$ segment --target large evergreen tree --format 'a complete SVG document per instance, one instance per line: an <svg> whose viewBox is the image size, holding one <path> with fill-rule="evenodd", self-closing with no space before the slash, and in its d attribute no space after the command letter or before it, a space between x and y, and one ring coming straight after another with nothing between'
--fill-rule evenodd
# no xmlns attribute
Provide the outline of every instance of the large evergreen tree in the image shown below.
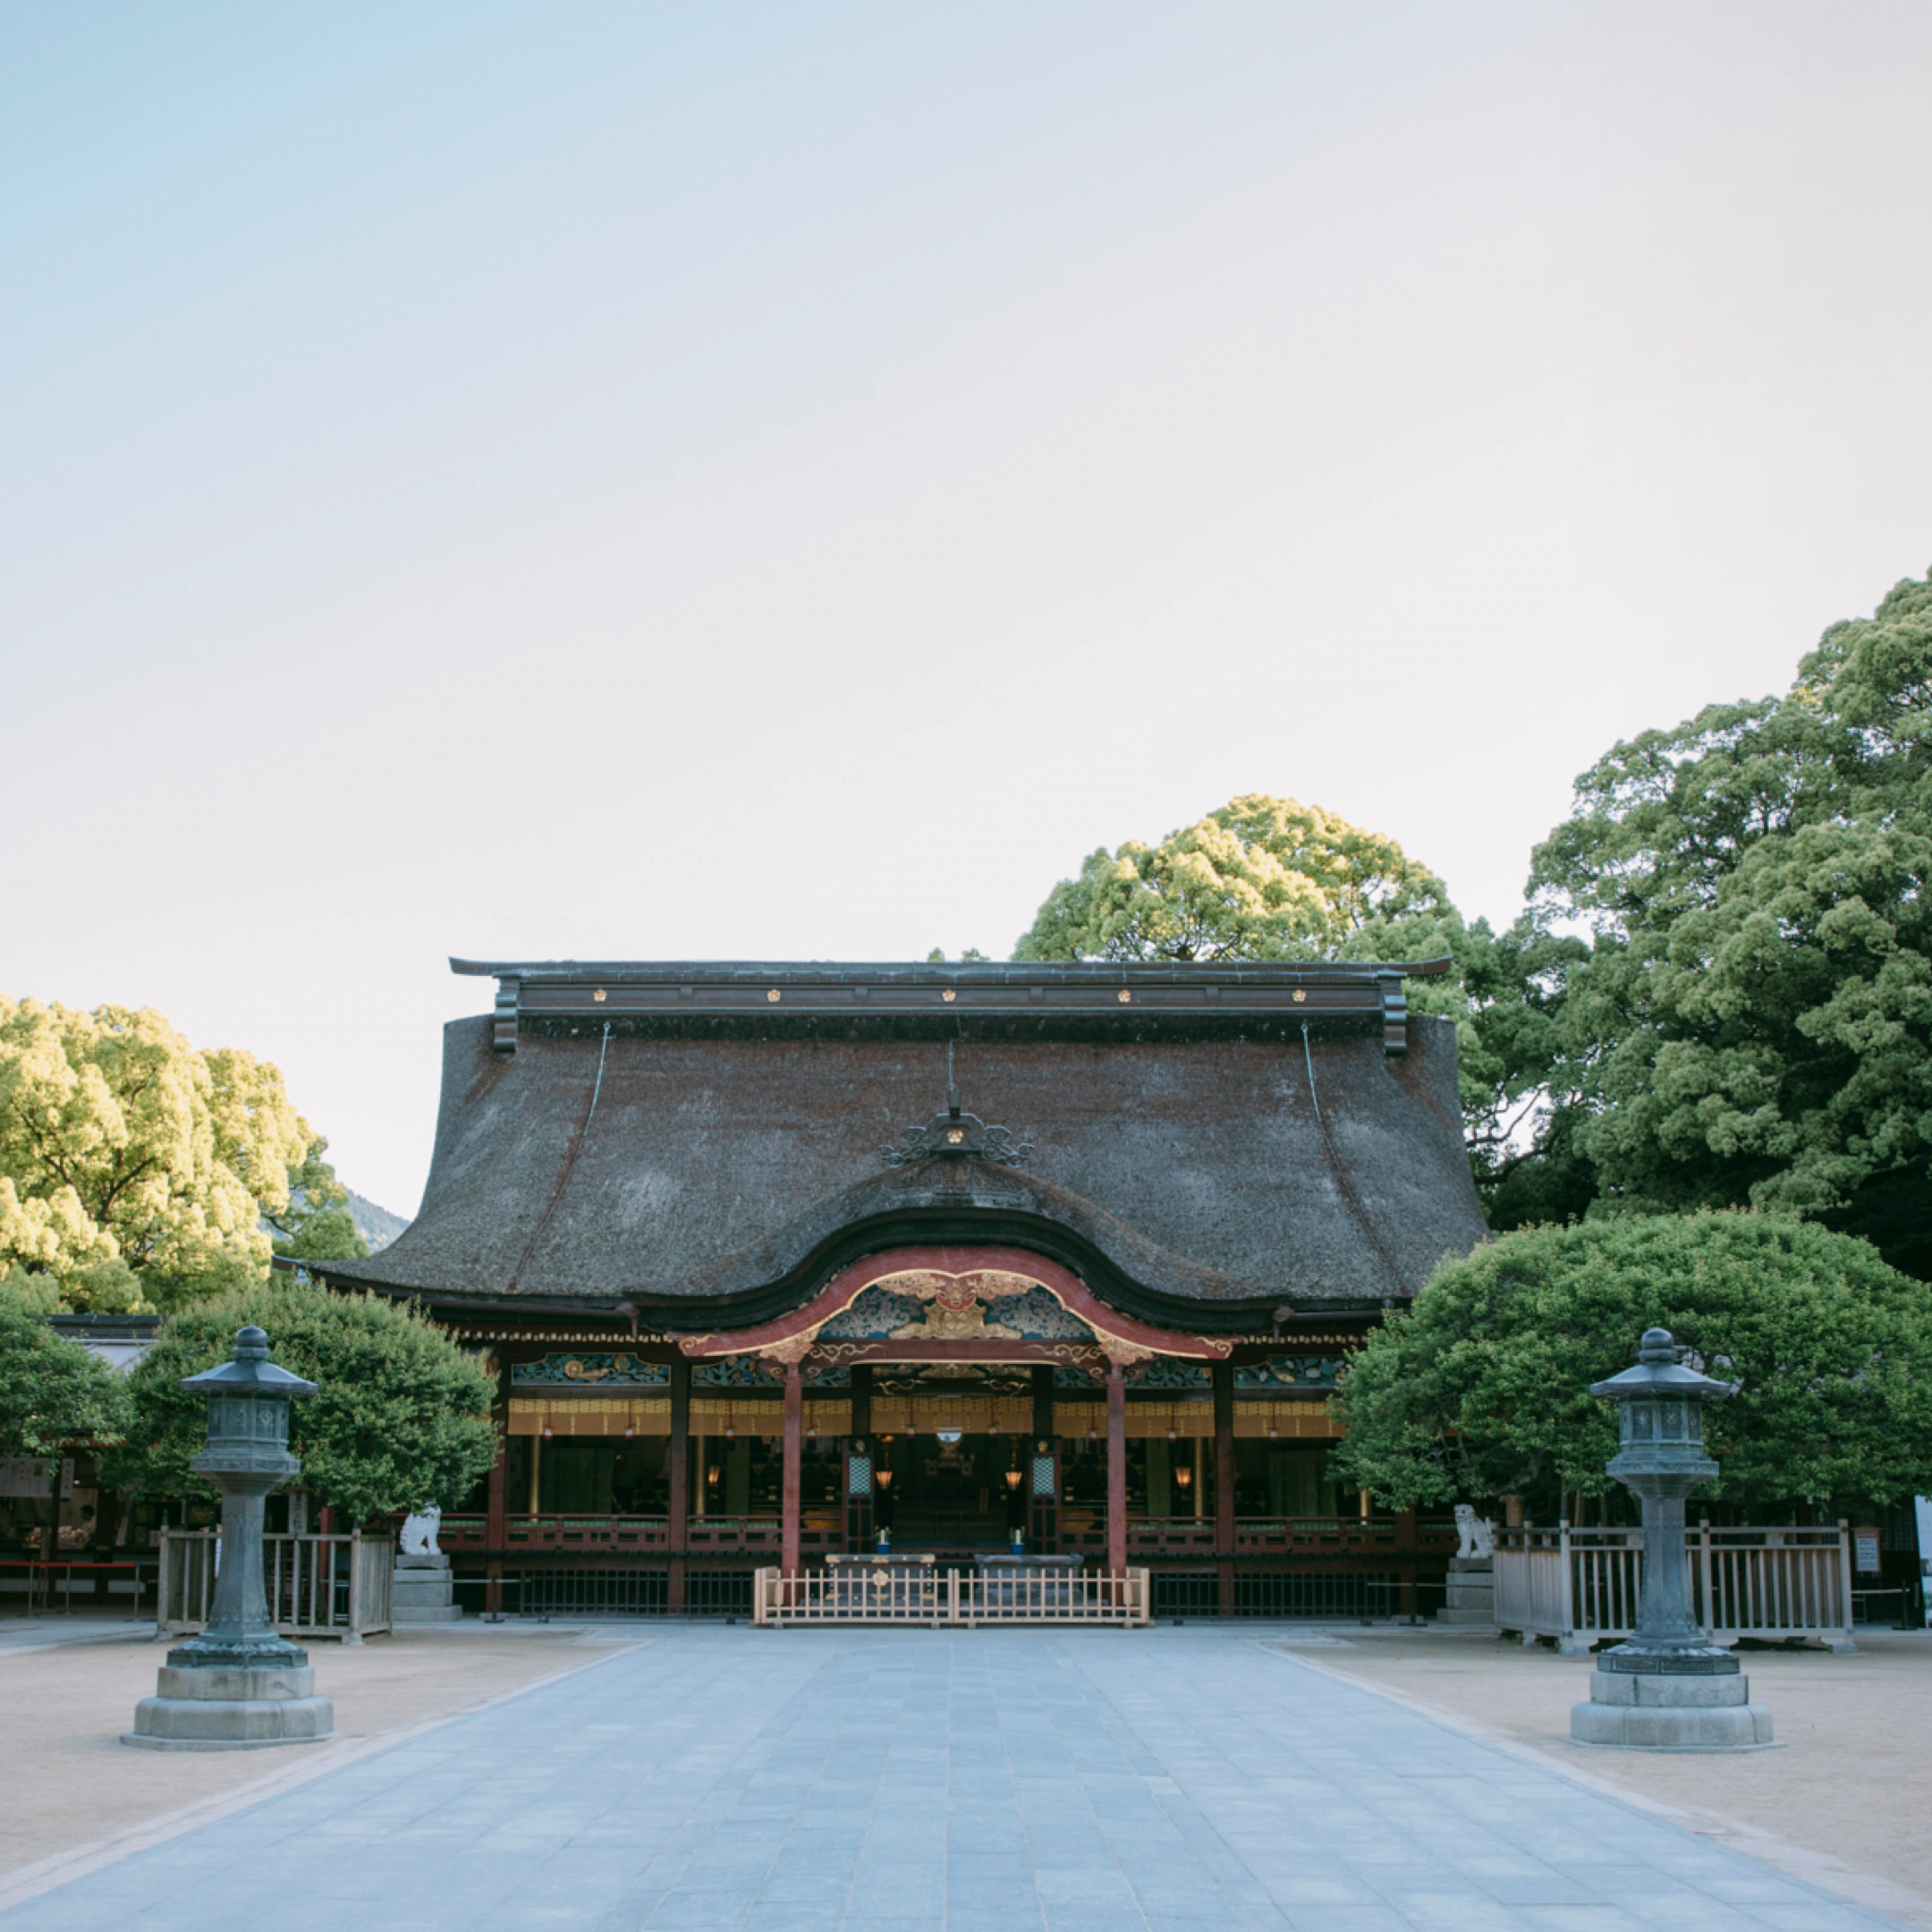
<svg viewBox="0 0 1932 1932"><path fill-rule="evenodd" d="M1462 1103L1473 1160L1480 1181L1503 1159L1519 1114L1534 1105L1554 1054L1548 970L1585 950L1576 939L1528 927L1497 938L1485 922L1465 923L1439 877L1391 838L1295 800L1247 793L1150 845L1136 840L1090 853L1076 876L1058 882L1014 948L1013 958L1184 962L1453 959L1448 977L1411 982L1411 1007L1457 1021Z"/></svg>
<svg viewBox="0 0 1932 1932"><path fill-rule="evenodd" d="M1905 580L1870 618L1834 626L1784 698L1709 708L1684 724L1620 743L1579 781L1575 812L1534 855L1532 916L1514 937L1526 947L1581 925L1594 934L1588 953L1552 961L1541 989L1549 1109L1531 1155L1500 1167L1493 1205L1503 1225L1582 1211L1647 1212L1750 1204L1804 1215L1869 1237L1897 1264L1925 1277L1932 1269L1932 580Z"/></svg>
<svg viewBox="0 0 1932 1932"><path fill-rule="evenodd" d="M326 1145L293 1107L275 1066L236 1049L197 1050L158 1012L105 1005L90 1013L0 996L0 1263L49 1277L67 1306L100 1310L174 1307L263 1281L278 1235L288 1250L335 1259L365 1251L343 1208L345 1195L324 1157Z"/></svg>

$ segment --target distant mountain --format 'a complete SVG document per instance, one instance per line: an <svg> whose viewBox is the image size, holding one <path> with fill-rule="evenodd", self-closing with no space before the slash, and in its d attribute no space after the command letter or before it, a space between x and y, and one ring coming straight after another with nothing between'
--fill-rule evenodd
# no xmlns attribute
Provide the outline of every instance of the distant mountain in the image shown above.
<svg viewBox="0 0 1932 1932"><path fill-rule="evenodd" d="M356 1227L373 1253L385 1248L410 1224L408 1221L361 1196L353 1190L348 1190L348 1207Z"/></svg>

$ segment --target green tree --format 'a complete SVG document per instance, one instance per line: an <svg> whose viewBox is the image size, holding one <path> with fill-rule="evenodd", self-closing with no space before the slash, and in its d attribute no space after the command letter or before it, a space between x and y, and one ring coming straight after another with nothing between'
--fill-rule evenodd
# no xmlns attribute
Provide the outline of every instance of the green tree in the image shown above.
<svg viewBox="0 0 1932 1932"><path fill-rule="evenodd" d="M1078 959L1193 962L1396 957L1403 947L1412 958L1446 952L1462 925L1440 879L1390 839L1296 801L1250 793L1150 845L1136 841L1090 853L1077 876L1055 885L1013 953L1017 960Z"/></svg>
<svg viewBox="0 0 1932 1932"><path fill-rule="evenodd" d="M199 1052L157 1012L104 1005L91 1013L0 997L0 1262L52 1275L69 1306L87 1309L174 1308L202 1296L233 1291L266 1278L273 1239L264 1219L292 1238L318 1216L318 1238L343 1241L332 1219L341 1195L318 1140L288 1099L278 1069L235 1049Z"/></svg>
<svg viewBox="0 0 1932 1932"><path fill-rule="evenodd" d="M1498 1187L1498 1220L1506 1224L1561 1208L1640 1213L1746 1204L1805 1215L1871 1238L1901 1267L1932 1276L1932 580L1906 580L1866 619L1829 630L1784 698L1709 708L1684 724L1619 744L1579 780L1575 812L1534 855L1532 931L1546 937L1579 924L1593 930L1591 947L1556 965L1546 1078L1549 1109L1531 1159Z"/></svg>
<svg viewBox="0 0 1932 1932"><path fill-rule="evenodd" d="M1694 1352L1707 1373L1742 1384L1737 1394L1707 1412L1707 1439L1722 1475L1702 1494L1757 1509L1809 1500L1841 1511L1888 1502L1932 1486L1932 1306L1921 1286L1887 1266L1869 1244L1791 1216L1735 1212L1617 1218L1508 1233L1441 1267L1408 1310L1394 1312L1348 1365L1336 1399L1347 1432L1337 1454L1347 1479L1397 1507L1520 1495L1546 1521L1569 1492L1601 1496L1618 1487L1603 1468L1615 1450L1616 1417L1588 1387L1630 1365L1642 1330L1661 1324Z"/></svg>
<svg viewBox="0 0 1932 1932"><path fill-rule="evenodd" d="M1485 922L1465 923L1439 877L1393 839L1297 801L1249 793L1150 845L1136 841L1090 853L1076 876L1058 882L1014 948L1014 958L1202 962L1255 960L1453 960L1449 976L1410 984L1411 1007L1456 1021L1464 1127L1479 1185L1487 1182L1510 1158L1521 1116L1534 1108L1555 1050L1549 1036L1563 995L1558 968L1584 947L1575 939L1527 927L1498 937Z"/></svg>
<svg viewBox="0 0 1932 1932"><path fill-rule="evenodd" d="M237 1329L252 1323L267 1330L276 1362L318 1385L320 1392L294 1404L290 1445L304 1462L299 1484L352 1521L436 1502L454 1504L488 1471L496 1453L492 1385L479 1364L414 1309L369 1295L342 1295L317 1287L277 1281L170 1316L161 1340L129 1377L134 1412L126 1444L103 1464L108 1484L160 1496L213 1493L187 1466L206 1442L206 1403L182 1391L181 1381L227 1358Z"/></svg>
<svg viewBox="0 0 1932 1932"><path fill-rule="evenodd" d="M126 1384L106 1362L48 1326L46 1288L21 1269L0 1280L0 1456L41 1456L74 1443L105 1444L118 1439L128 1424L130 1406Z"/></svg>
<svg viewBox="0 0 1932 1932"><path fill-rule="evenodd" d="M287 1204L279 1210L265 1205L262 1216L271 1230L275 1254L316 1260L355 1259L368 1255L369 1247L357 1226L349 1204L349 1195L326 1158L327 1140L318 1138L309 1143L300 1166L290 1168Z"/></svg>

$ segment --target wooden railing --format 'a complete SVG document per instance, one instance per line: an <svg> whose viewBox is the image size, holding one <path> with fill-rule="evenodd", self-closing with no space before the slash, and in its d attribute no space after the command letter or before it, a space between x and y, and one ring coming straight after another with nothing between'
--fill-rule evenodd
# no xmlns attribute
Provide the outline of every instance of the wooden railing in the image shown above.
<svg viewBox="0 0 1932 1932"><path fill-rule="evenodd" d="M1411 1540L1405 1542L1402 1519L1387 1516L1322 1516L1318 1517L1241 1517L1235 1522L1234 1554L1243 1556L1343 1555L1406 1549L1446 1555L1453 1553L1457 1538L1453 1523L1425 1520L1416 1522ZM1215 1526L1212 1516L1131 1517L1127 1527L1127 1546L1132 1553L1148 1555L1210 1556L1217 1553ZM1105 1513L1070 1506L1061 1513L1061 1542L1068 1548L1105 1547Z"/></svg>
<svg viewBox="0 0 1932 1932"><path fill-rule="evenodd" d="M519 1513L504 1518L505 1542L518 1546L580 1550L608 1547L628 1549L664 1548L668 1536L667 1520L661 1516L624 1516L555 1513L533 1515ZM482 1514L445 1515L440 1520L438 1543L446 1551L481 1549L489 1546L489 1518Z"/></svg>
<svg viewBox="0 0 1932 1932"><path fill-rule="evenodd" d="M773 1567L754 1572L753 1623L766 1628L801 1624L916 1624L971 1628L986 1623L1143 1625L1151 1621L1148 1572L1143 1568L1085 1575L1055 1570L1022 1571L1013 1573L941 1569L931 1563L886 1562L875 1566L858 1563L788 1575Z"/></svg>
<svg viewBox="0 0 1932 1932"><path fill-rule="evenodd" d="M663 1516L550 1513L514 1513L504 1518L505 1546L522 1551L553 1551L564 1553L645 1552L664 1555L669 1552L668 1519ZM701 1555L775 1552L782 1548L782 1524L777 1515L715 1516L690 1519L687 1532L687 1551ZM439 1546L449 1552L479 1551L490 1547L488 1517L476 1514L445 1515L440 1520ZM805 1510L801 1520L801 1547L815 1553L839 1547L843 1539L841 1512L835 1507Z"/></svg>
<svg viewBox="0 0 1932 1932"><path fill-rule="evenodd" d="M1457 1538L1452 1522L1420 1518L1409 1529L1398 1516L1238 1517L1233 1552L1238 1558L1349 1558L1365 1555L1445 1556L1453 1553ZM669 1555L669 1521L662 1515L516 1513L504 1519L504 1551L518 1553ZM1212 1516L1131 1517L1126 1546L1135 1557L1213 1559L1218 1554ZM775 1514L691 1518L687 1531L687 1553L697 1555L780 1554L783 1525ZM1107 1543L1105 1512L1082 1505L1066 1505L1059 1511L1057 1547L1070 1553L1103 1555ZM815 1560L846 1546L841 1513L835 1506L806 1508L801 1519L801 1552ZM479 1553L492 1548L487 1516L445 1514L441 1521L441 1546L453 1553ZM933 1533L929 1514L908 1508L895 1538L911 1548L915 1537Z"/></svg>
<svg viewBox="0 0 1932 1932"><path fill-rule="evenodd" d="M272 1622L284 1636L338 1636L350 1644L391 1629L395 1546L388 1538L365 1538L359 1529L342 1535L264 1535L265 1589ZM158 1532L157 1634L197 1633L206 1626L217 1569L218 1531L205 1530Z"/></svg>
<svg viewBox="0 0 1932 1932"><path fill-rule="evenodd" d="M1713 1527L1707 1521L1685 1533L1692 1608L1709 1640L1727 1644L1742 1637L1807 1639L1843 1652L1854 1649L1850 1538L1846 1525ZM1576 1529L1563 1521L1555 1529L1498 1530L1493 1568L1497 1628L1521 1633L1526 1642L1548 1636L1565 1652L1581 1653L1601 1640L1626 1638L1634 1630L1641 1586L1643 1532L1640 1529Z"/></svg>

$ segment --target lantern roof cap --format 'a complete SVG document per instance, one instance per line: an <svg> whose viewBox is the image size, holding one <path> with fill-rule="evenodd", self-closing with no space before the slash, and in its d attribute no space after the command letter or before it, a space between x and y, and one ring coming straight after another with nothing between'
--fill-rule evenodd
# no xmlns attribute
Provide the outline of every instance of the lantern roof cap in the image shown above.
<svg viewBox="0 0 1932 1932"><path fill-rule="evenodd" d="M1589 1385L1593 1396L1625 1401L1649 1396L1730 1396L1741 1385L1715 1380L1682 1365L1680 1359L1681 1351L1668 1329L1655 1327L1646 1330L1640 1341L1638 1362L1617 1375Z"/></svg>
<svg viewBox="0 0 1932 1932"><path fill-rule="evenodd" d="M205 1396L255 1394L284 1401L318 1393L318 1385L301 1378L268 1360L268 1336L259 1326L249 1326L237 1331L231 1360L182 1382L184 1390Z"/></svg>

